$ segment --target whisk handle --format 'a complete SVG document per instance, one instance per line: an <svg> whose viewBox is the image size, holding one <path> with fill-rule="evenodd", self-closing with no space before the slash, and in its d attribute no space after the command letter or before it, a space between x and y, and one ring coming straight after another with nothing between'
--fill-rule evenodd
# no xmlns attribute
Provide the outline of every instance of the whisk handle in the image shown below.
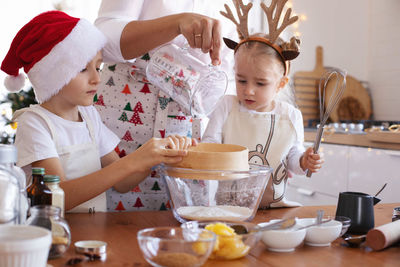
<svg viewBox="0 0 400 267"><path fill-rule="evenodd" d="M323 134L324 128L323 129L324 125L322 123L317 130L316 139L314 143L313 151L314 153L318 153L320 144L321 143L321 139ZM312 175L312 170L311 172L308 168L306 175L306 177L310 178Z"/></svg>

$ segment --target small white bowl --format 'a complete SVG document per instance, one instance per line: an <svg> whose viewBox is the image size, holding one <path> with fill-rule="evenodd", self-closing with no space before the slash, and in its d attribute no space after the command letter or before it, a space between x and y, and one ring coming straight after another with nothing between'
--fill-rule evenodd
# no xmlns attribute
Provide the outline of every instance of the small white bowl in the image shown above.
<svg viewBox="0 0 400 267"><path fill-rule="evenodd" d="M50 247L52 241L51 232L48 230L40 227L28 225L0 225L0 266L15 267L45 267L46 265Z"/></svg>
<svg viewBox="0 0 400 267"><path fill-rule="evenodd" d="M342 229L342 223L335 220L330 221L322 224L318 226L313 226L306 229L305 244L312 246L330 246L331 242L332 242L339 237ZM304 218L302 219L298 219L297 222L299 226L306 226L315 223L316 219L314 218Z"/></svg>
<svg viewBox="0 0 400 267"><path fill-rule="evenodd" d="M267 246L268 250L276 252L289 252L294 251L296 247L300 245L303 241L305 237L306 233L306 229L298 230L296 226L292 228L283 230L273 230L263 231L261 235L261 239L263 243ZM272 220L266 223L261 223L257 225L261 226L261 227L277 221L278 220Z"/></svg>

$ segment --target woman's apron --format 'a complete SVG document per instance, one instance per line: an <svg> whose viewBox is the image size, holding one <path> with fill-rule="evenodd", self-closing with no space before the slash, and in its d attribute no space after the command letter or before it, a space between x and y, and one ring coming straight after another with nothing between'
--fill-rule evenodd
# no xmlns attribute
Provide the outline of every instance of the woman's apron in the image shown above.
<svg viewBox="0 0 400 267"><path fill-rule="evenodd" d="M84 144L80 144L69 146L60 146L57 133L53 124L47 115L35 105L33 105L27 110L37 114L46 122L49 128L63 168L67 180L73 179L87 175L101 169L101 162L97 144L95 138L95 134L92 122L86 114L80 110L81 117L87 126L91 140L91 142ZM106 195L105 192L90 200L85 202L69 211L67 212L77 212L82 213L99 211L103 212L107 211L106 204Z"/></svg>
<svg viewBox="0 0 400 267"><path fill-rule="evenodd" d="M228 144L235 144L244 146L249 149L249 162L257 164L267 165L273 168L273 173L272 173L260 204L260 208L265 208L287 206L297 206L300 204L285 200L284 196L288 177L288 153L295 141L296 135L295 129L289 118L286 114L279 115L275 114L258 114L246 112L241 112L239 103L236 99L233 103L232 109L223 127L223 131L222 142Z"/></svg>
<svg viewBox="0 0 400 267"><path fill-rule="evenodd" d="M153 137L162 138L174 134L196 138L200 138L201 130L201 119L193 119L181 109L177 103L157 87L147 81L145 74L145 69L150 58L148 54L140 58L133 63L120 63L112 65L105 64L103 68L98 92L95 98L95 106L99 112L103 121L121 140L115 151L122 157L132 152ZM113 189L107 190L107 206L109 211L165 210L170 208L166 185L160 176L159 166L154 166L150 175L131 191L124 194L119 193Z"/></svg>

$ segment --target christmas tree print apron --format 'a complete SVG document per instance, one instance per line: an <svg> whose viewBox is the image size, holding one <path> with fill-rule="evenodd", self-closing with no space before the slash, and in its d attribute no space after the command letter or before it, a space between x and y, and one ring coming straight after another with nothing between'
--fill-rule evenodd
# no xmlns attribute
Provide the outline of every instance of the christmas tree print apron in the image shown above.
<svg viewBox="0 0 400 267"><path fill-rule="evenodd" d="M97 143L95 138L95 134L92 122L85 112L80 110L80 113L87 126L91 140L91 142L84 144L80 144L68 146L61 146L59 145L57 132L53 124L47 115L35 105L32 105L27 109L20 110L21 113L27 111L33 112L37 114L47 123L61 163L63 168L66 179L70 180L90 174L101 169L101 165L100 156ZM105 192L91 199L68 211L73 213L75 212L82 213L99 211L100 212L106 212L106 195Z"/></svg>
<svg viewBox="0 0 400 267"><path fill-rule="evenodd" d="M149 55L145 54L142 58L138 58L134 63L105 64L103 68L98 92L94 100L95 106L99 112L103 121L122 141L115 150L122 157L134 151L152 137L166 137L173 134L177 134L200 139L201 129L200 119L193 119L168 95L152 84L146 79L145 72ZM159 166L154 166L150 175L137 186L127 193L121 194L113 189L107 190L107 207L109 211L165 210L170 208L169 200L166 186L160 175Z"/></svg>
<svg viewBox="0 0 400 267"><path fill-rule="evenodd" d="M285 191L288 177L288 163L287 156L291 147L295 143L296 134L295 129L288 116L285 114L280 115L276 114L258 114L240 111L240 104L236 98L233 104L232 109L223 127L223 131L222 142L228 144L235 144L244 146L249 149L249 163L268 165L273 168L273 171L260 204L260 208L265 208L287 206L292 206L292 203L284 198ZM298 207L298 202L293 204Z"/></svg>

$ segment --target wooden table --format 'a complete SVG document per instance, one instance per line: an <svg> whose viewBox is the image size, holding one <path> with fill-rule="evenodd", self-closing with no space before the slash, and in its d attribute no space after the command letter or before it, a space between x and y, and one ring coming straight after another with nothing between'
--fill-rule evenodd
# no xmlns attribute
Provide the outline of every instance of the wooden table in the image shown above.
<svg viewBox="0 0 400 267"><path fill-rule="evenodd" d="M139 249L136 236L139 229L158 226L180 226L170 211L144 211L140 212L103 213L89 214L67 214L66 218L71 228L72 238L71 246L62 258L48 261L51 266L64 266L69 259L80 256L74 252L74 242L80 240L102 240L108 243L106 261L85 262L73 266L150 266L143 258ZM343 245L343 239L338 239L329 247L313 247L302 245L293 252L287 253L269 252L261 241L252 249L249 255L241 259L232 261L222 261L208 260L204 266L210 267L219 266L235 267L250 266L325 266L333 267L338 266L400 266L400 247L396 246L388 248L382 251L376 252L364 247L360 248L349 248ZM283 218L295 216L300 217L314 217L317 209L323 209L326 215L334 215L336 206L309 206L307 207L287 208L259 211L253 221L255 223L265 222L271 219ZM400 202L395 204L379 204L375 206L375 226L391 222L393 207L400 206Z"/></svg>

